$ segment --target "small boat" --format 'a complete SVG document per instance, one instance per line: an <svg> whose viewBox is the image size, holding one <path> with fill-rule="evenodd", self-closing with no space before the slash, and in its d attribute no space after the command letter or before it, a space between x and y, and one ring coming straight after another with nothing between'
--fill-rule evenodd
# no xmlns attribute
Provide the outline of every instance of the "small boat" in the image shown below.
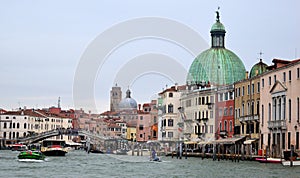
<svg viewBox="0 0 300 178"><path fill-rule="evenodd" d="M12 151L24 151L28 149L28 147L26 145L22 144L14 144L10 145Z"/></svg>
<svg viewBox="0 0 300 178"><path fill-rule="evenodd" d="M282 163L283 166L300 166L300 158L299 160L291 161L289 161L283 160Z"/></svg>
<svg viewBox="0 0 300 178"><path fill-rule="evenodd" d="M256 158L255 160L261 163L281 163L282 162L280 158Z"/></svg>
<svg viewBox="0 0 300 178"><path fill-rule="evenodd" d="M293 152L291 157L291 151L284 151L284 157L282 161L282 165L285 166L300 166L300 158L298 154L299 153Z"/></svg>
<svg viewBox="0 0 300 178"><path fill-rule="evenodd" d="M45 155L43 154L39 151L33 151L27 150L29 151L21 151L18 156L18 160L21 161L32 161L39 160L43 161L45 159Z"/></svg>
<svg viewBox="0 0 300 178"><path fill-rule="evenodd" d="M42 143L41 147L41 151L44 155L49 156L65 156L65 155L68 151L68 150L65 146L65 141L61 140L44 140Z"/></svg>

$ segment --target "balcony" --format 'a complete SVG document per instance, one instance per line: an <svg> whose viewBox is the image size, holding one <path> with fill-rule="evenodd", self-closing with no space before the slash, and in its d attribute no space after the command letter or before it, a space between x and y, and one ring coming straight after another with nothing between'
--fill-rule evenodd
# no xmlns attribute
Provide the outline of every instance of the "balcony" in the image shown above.
<svg viewBox="0 0 300 178"><path fill-rule="evenodd" d="M213 104L215 103L213 103L209 102L205 104L208 105L208 109L212 109L213 108Z"/></svg>
<svg viewBox="0 0 300 178"><path fill-rule="evenodd" d="M271 130L279 129L282 130L286 130L286 120L277 120L273 121L268 121L268 128Z"/></svg>
<svg viewBox="0 0 300 178"><path fill-rule="evenodd" d="M239 118L240 122L244 122L255 121L257 121L258 123L259 119L258 115L252 115L254 116L248 115L246 116L242 116Z"/></svg>

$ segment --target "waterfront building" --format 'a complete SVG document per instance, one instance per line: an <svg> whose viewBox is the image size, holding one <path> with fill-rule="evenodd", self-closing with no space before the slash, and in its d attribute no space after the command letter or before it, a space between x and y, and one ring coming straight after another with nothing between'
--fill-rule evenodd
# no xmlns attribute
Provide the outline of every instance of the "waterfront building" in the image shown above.
<svg viewBox="0 0 300 178"><path fill-rule="evenodd" d="M291 150L292 146L294 146L295 150L299 152L300 108L300 94L299 90L300 86L300 59L291 61L278 59L273 59L274 65L269 66L268 71L262 74L260 78L260 91L261 113L260 123L261 129L260 143L259 144L260 149L264 149L268 150L269 154L274 157L280 157L283 150Z"/></svg>
<svg viewBox="0 0 300 178"><path fill-rule="evenodd" d="M197 139L204 143L212 143L214 140L223 138L232 137L234 132L234 88L233 86L234 82L244 79L246 71L242 60L233 52L225 48L225 27L220 21L220 16L218 10L217 13L216 21L212 26L210 31L211 35L211 47L198 55L190 66L186 81L187 87L186 91L182 92L181 101L181 107L182 115L185 116L184 122L185 130L185 139L190 140Z"/></svg>
<svg viewBox="0 0 300 178"><path fill-rule="evenodd" d="M159 129L158 134L158 140L163 143L164 147L171 147L175 148L176 142L180 141L181 139L183 142L183 132L182 128L179 127L178 124L181 120L180 115L178 108L180 107L180 101L181 93L184 89L185 91L185 86L180 86L176 85L169 88L164 89L163 91L159 93L160 98L159 101L159 106L160 112L158 116L158 125Z"/></svg>
<svg viewBox="0 0 300 178"><path fill-rule="evenodd" d="M2 145L6 145L12 143L16 143L19 138L28 136L44 132L55 129L63 129L72 128L72 118L68 117L69 116L64 116L49 112L49 110L31 109L20 109L16 111L8 111L0 115L0 120L3 121L3 120L7 121L0 125L0 136L2 139ZM70 140L73 138L70 136L57 136L52 139L57 139Z"/></svg>
<svg viewBox="0 0 300 178"><path fill-rule="evenodd" d="M260 61L253 66L250 71L250 77L247 72L244 80L240 80L234 84L235 96L235 133L242 136L247 136L248 141L246 142L248 147L246 147L246 154L250 154L252 151L252 149L258 151L259 147L258 146L260 135L259 136L260 130L260 121L261 113L260 115L261 106L260 99L261 95L260 94L261 84L260 82L261 78L261 74L267 71L268 65L262 62L261 58Z"/></svg>

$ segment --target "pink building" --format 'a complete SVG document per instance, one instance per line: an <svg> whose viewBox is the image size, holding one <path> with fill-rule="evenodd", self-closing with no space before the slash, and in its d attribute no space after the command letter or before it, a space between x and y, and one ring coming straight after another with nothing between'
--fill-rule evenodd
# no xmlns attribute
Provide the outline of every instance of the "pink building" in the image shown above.
<svg viewBox="0 0 300 178"><path fill-rule="evenodd" d="M261 85L260 98L261 96L261 112L260 125L261 129L260 142L260 149L265 149L269 150L270 155L279 158L284 150L290 150L292 145L294 145L296 151L300 151L299 148L300 113L299 109L300 87L300 59L291 61L276 59L273 60L274 65L268 67L269 71L262 74L260 81Z"/></svg>

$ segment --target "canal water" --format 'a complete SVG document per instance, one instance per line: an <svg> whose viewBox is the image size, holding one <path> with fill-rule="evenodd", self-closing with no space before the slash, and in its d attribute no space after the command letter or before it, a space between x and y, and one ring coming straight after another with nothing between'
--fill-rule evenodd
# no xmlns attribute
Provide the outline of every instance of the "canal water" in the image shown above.
<svg viewBox="0 0 300 178"><path fill-rule="evenodd" d="M186 158L179 159L168 157L162 157L163 161L161 162L149 162L147 156L115 155L86 153L86 152L77 150L75 151L71 151L64 157L47 157L46 162L18 162L17 157L18 153L13 151L5 150L0 150L0 177L10 178L13 177L56 177L54 178L67 177L77 178L86 177L152 177L172 177L176 178L183 177L262 177L276 177L293 178L300 177L300 167L284 167L280 164L266 164L253 161L247 161L233 162L228 160L214 161L212 159L190 158L184 159Z"/></svg>

